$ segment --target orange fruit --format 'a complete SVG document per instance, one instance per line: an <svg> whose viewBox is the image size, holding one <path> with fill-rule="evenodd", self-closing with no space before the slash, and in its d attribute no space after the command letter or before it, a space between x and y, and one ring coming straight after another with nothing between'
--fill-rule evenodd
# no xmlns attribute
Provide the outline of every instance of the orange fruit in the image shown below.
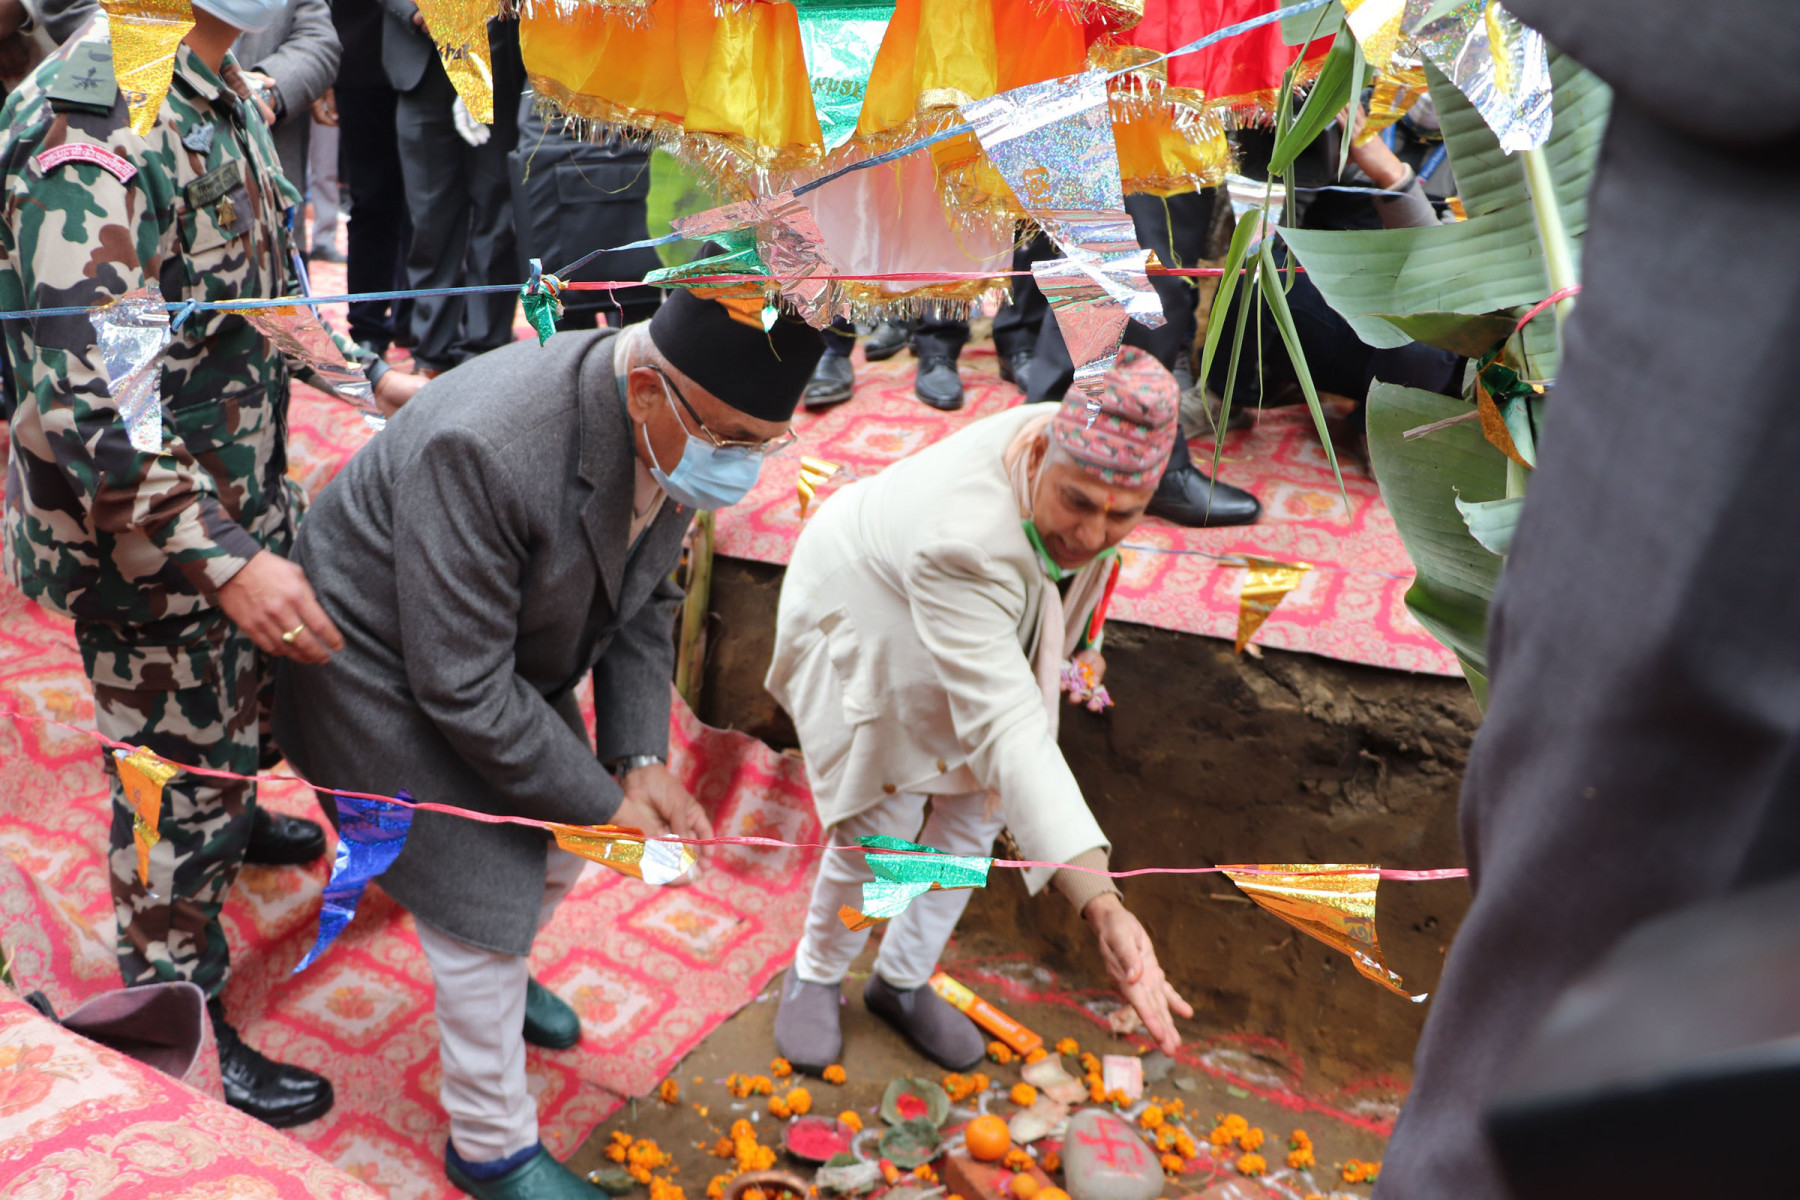
<svg viewBox="0 0 1800 1200"><path fill-rule="evenodd" d="M1017 1174L1011 1181L1009 1185L1010 1194L1020 1200L1032 1200L1041 1193L1041 1186L1033 1175L1027 1174Z"/></svg>
<svg viewBox="0 0 1800 1200"><path fill-rule="evenodd" d="M1006 1122L996 1115L982 1115L970 1122L965 1130L965 1138L969 1154L977 1160L991 1162L1000 1160L1011 1148L1010 1136Z"/></svg>
<svg viewBox="0 0 1800 1200"><path fill-rule="evenodd" d="M1037 1192L1032 1200L1070 1200L1068 1193L1062 1189L1054 1187L1046 1187Z"/></svg>

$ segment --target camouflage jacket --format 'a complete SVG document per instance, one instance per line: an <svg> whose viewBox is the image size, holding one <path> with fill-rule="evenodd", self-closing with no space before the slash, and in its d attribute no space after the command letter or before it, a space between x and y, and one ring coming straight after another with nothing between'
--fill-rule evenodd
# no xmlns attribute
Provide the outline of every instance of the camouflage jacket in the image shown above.
<svg viewBox="0 0 1800 1200"><path fill-rule="evenodd" d="M217 590L260 548L286 551L295 514L285 455L289 365L261 334L237 313L198 311L187 318L164 355L161 370L164 448L158 455L135 451L109 393L92 323L86 314L10 320L2 327L16 395L4 525L7 575L30 599L131 641L160 642L159 630L191 630L214 610ZM0 109L6 140L0 156L6 194L0 232L0 310L105 304L134 289L156 284L167 301L274 297L295 291L283 214L300 196L281 174L268 130L257 108L228 87L184 43L178 49L171 87L148 137L130 132L126 102L114 81L108 25L102 16L37 69ZM338 335L345 356L366 365L369 357ZM236 78L229 55L223 75Z"/></svg>

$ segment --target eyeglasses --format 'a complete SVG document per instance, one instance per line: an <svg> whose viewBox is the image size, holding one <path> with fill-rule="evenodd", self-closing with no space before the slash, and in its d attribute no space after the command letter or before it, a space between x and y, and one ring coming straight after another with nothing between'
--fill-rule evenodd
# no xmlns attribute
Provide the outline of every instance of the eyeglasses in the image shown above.
<svg viewBox="0 0 1800 1200"><path fill-rule="evenodd" d="M774 438L763 441L731 440L718 438L706 425L675 383L661 368L651 364L645 364L659 375L674 399L678 401L700 432L721 452L744 457L755 455L766 457L781 453L796 443L797 437L791 428Z"/></svg>

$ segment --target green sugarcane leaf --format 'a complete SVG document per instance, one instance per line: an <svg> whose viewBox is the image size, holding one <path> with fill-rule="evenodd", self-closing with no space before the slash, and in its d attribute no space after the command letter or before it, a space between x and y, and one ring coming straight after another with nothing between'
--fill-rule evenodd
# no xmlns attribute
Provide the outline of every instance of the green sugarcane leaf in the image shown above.
<svg viewBox="0 0 1800 1200"><path fill-rule="evenodd" d="M1268 169L1272 173L1285 172L1301 152L1343 111L1353 94L1354 68L1359 50L1347 30L1341 30L1326 57L1310 93L1292 125L1281 128L1271 152Z"/></svg>
<svg viewBox="0 0 1800 1200"><path fill-rule="evenodd" d="M1347 514L1350 510L1347 494L1326 423L1323 411L1288 303L1286 294L1280 285L1279 272L1274 259L1270 239L1265 239L1259 247L1260 269L1258 276L1262 292L1286 348L1338 486Z"/></svg>
<svg viewBox="0 0 1800 1200"><path fill-rule="evenodd" d="M1407 430L1468 413L1463 400L1377 381L1369 388L1367 426L1372 469L1383 498L1417 571L1405 600L1411 613L1442 643L1455 652L1468 669L1486 675L1486 615L1503 562L1473 537L1458 507L1459 500L1473 504L1505 499L1506 460L1490 445L1475 422L1456 424L1411 441L1402 437Z"/></svg>
<svg viewBox="0 0 1800 1200"><path fill-rule="evenodd" d="M1262 224L1261 217L1247 212L1236 224L1212 305L1202 355L1200 379L1203 383L1208 379L1219 344L1222 339L1232 299L1240 285L1241 273L1249 254L1251 240Z"/></svg>
<svg viewBox="0 0 1800 1200"><path fill-rule="evenodd" d="M1319 10L1284 17L1279 24L1284 44L1297 47L1308 44L1320 37L1333 35L1346 25L1346 15L1340 0L1334 0Z"/></svg>

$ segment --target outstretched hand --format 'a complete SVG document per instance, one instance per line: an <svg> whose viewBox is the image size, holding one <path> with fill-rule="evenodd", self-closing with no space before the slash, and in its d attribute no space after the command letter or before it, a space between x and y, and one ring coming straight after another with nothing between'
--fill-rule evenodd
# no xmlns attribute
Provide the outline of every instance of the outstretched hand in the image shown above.
<svg viewBox="0 0 1800 1200"><path fill-rule="evenodd" d="M1146 930L1115 894L1107 893L1089 903L1082 914L1095 931L1109 976L1143 1020L1146 1030L1165 1054L1173 1055L1181 1043L1172 1015L1193 1018L1194 1010L1167 981Z"/></svg>

